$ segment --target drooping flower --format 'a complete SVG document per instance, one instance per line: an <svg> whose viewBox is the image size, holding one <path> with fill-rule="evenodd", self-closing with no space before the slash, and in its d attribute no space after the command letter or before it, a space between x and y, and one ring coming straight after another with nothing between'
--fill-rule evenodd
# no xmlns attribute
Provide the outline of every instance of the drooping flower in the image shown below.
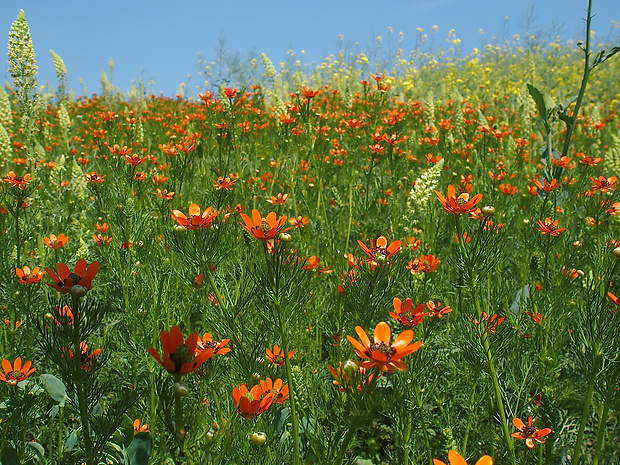
<svg viewBox="0 0 620 465"><path fill-rule="evenodd" d="M455 187L449 184L446 197L444 198L442 194L435 190L435 193L445 212L456 214L468 213L473 210L482 197L482 194L478 194L471 198L469 193L465 192L457 196Z"/></svg>
<svg viewBox="0 0 620 465"><path fill-rule="evenodd" d="M283 216L278 219L275 212L269 212L266 218L262 217L258 210L253 209L251 218L244 213L239 213L243 221L242 226L255 238L264 242L274 239L277 233L284 232L290 229L283 226L286 224L287 216Z"/></svg>
<svg viewBox="0 0 620 465"><path fill-rule="evenodd" d="M449 465L467 465L467 463L463 457L459 453L454 450L449 450L448 455ZM487 455L484 455L477 461L475 465L494 465L491 457ZM433 465L446 465L445 462L438 459L433 459Z"/></svg>
<svg viewBox="0 0 620 465"><path fill-rule="evenodd" d="M16 268L16 274L18 278L18 282L22 284L35 284L40 282L45 272L44 271L40 272L40 267L35 267L32 271L27 265L22 268Z"/></svg>
<svg viewBox="0 0 620 465"><path fill-rule="evenodd" d="M62 233L57 236L51 233L49 237L46 236L42 239L45 245L52 249L58 249L64 246L68 242L69 238Z"/></svg>
<svg viewBox="0 0 620 465"><path fill-rule="evenodd" d="M168 331L163 330L160 334L160 339L163 353L162 358L154 347L147 350L169 373L178 377L184 374L189 373L200 367L207 359L215 355L213 350L203 350L197 351L197 345L199 337L198 333L191 333L184 342L181 330L178 326L174 326Z"/></svg>
<svg viewBox="0 0 620 465"><path fill-rule="evenodd" d="M175 209L170 216L177 224L189 230L193 230L207 228L211 226L213 221L219 212L210 206L201 215L201 208L196 204L194 203L189 206L189 217L180 211Z"/></svg>
<svg viewBox="0 0 620 465"><path fill-rule="evenodd" d="M374 245L372 238L370 241L370 247L368 247L360 240L357 241L367 256L367 261L373 269L380 263L389 263L392 256L398 252L401 248L401 240L392 241L388 246L388 239L384 236L380 236Z"/></svg>
<svg viewBox="0 0 620 465"><path fill-rule="evenodd" d="M284 350L281 350L278 344L274 344L273 351L269 349L266 349L267 360L271 363L277 366L285 366L285 354ZM288 359L290 360L294 355L294 351L288 351Z"/></svg>
<svg viewBox="0 0 620 465"><path fill-rule="evenodd" d="M545 218L544 223L540 218L537 222L539 231L544 235L550 235L555 237L559 236L561 232L562 232L567 228L558 228L558 221L557 219L552 222L550 218Z"/></svg>
<svg viewBox="0 0 620 465"><path fill-rule="evenodd" d="M410 327L418 326L429 313L424 313L425 306L423 303L413 308L412 301L410 298L406 298L403 303L400 298L394 298L393 303L394 311L389 314L402 325Z"/></svg>
<svg viewBox="0 0 620 465"><path fill-rule="evenodd" d="M232 395L234 405L240 415L241 414L247 421L254 418L268 409L271 405L274 399L274 392L264 395L260 385L256 385L249 391L246 384L241 384L233 388Z"/></svg>
<svg viewBox="0 0 620 465"><path fill-rule="evenodd" d="M44 269L53 281L53 284L45 283L49 286L64 294L71 292L74 286L79 286L87 290L92 289L92 281L99 269L99 262L96 261L87 266L85 259L81 258L75 263L74 272L71 272L66 264L62 263L57 264L57 274L49 268Z"/></svg>
<svg viewBox="0 0 620 465"><path fill-rule="evenodd" d="M0 380L12 386L16 386L20 382L24 380L33 373L36 369L31 367L31 361L28 361L22 365L22 361L20 357L17 357L12 365L7 359L3 359L1 364L2 368L0 372Z"/></svg>
<svg viewBox="0 0 620 465"><path fill-rule="evenodd" d="M95 357L99 355L102 351L101 347L90 352L86 343L83 341L79 343L80 357L80 368L85 371L91 371L93 368L93 364L95 361ZM63 352L68 355L68 357L73 364L74 357L74 353L69 349L63 348Z"/></svg>
<svg viewBox="0 0 620 465"><path fill-rule="evenodd" d="M533 426L533 420L530 415L527 426L519 418L515 418L512 420L514 425L519 431L511 434L513 437L524 440L527 447L531 449L535 447L535 441L539 443L544 443L545 441L543 437L548 435L552 432L550 428L545 428L541 430Z"/></svg>
<svg viewBox="0 0 620 465"><path fill-rule="evenodd" d="M282 404L288 399L289 395L289 388L288 384L283 385L283 381L279 378L274 381L270 378L265 379L267 380L260 380L260 386L264 395L274 394L274 402L277 404Z"/></svg>
<svg viewBox="0 0 620 465"><path fill-rule="evenodd" d="M369 359L360 363L360 367L369 368L379 367L383 371L393 372L396 369L403 371L407 369L407 364L400 359L418 350L422 345L421 341L411 344L414 335L412 330L405 330L391 343L391 331L387 322L381 322L376 325L374 333L374 340L372 343L361 326L356 326L355 330L362 343L350 336L347 336L348 340L354 347L357 355L362 358Z"/></svg>

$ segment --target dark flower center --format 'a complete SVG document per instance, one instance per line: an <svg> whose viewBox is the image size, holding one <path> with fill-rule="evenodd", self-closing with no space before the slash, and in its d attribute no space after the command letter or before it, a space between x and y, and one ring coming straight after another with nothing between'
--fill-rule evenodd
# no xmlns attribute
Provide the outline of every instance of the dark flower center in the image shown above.
<svg viewBox="0 0 620 465"><path fill-rule="evenodd" d="M524 425L521 429L521 433L525 436L532 436L536 433L537 429L537 428L528 425Z"/></svg>
<svg viewBox="0 0 620 465"><path fill-rule="evenodd" d="M185 344L182 344L169 356L172 361L176 367L177 371L180 370L181 366L193 360L193 355L189 349Z"/></svg>
<svg viewBox="0 0 620 465"><path fill-rule="evenodd" d="M384 354L389 358L393 356L396 352L396 350L390 346L387 345L383 342L382 342L378 344L374 343L371 343L369 350L370 354L371 352L376 350Z"/></svg>
<svg viewBox="0 0 620 465"><path fill-rule="evenodd" d="M264 233L268 233L272 229L270 224L265 220L262 220L260 227L260 228Z"/></svg>
<svg viewBox="0 0 620 465"><path fill-rule="evenodd" d="M7 378L10 379L18 381L23 377L23 373L21 371L15 370L7 374Z"/></svg>
<svg viewBox="0 0 620 465"><path fill-rule="evenodd" d="M72 284L77 284L81 281L82 277L72 272L73 273L70 273L67 279L71 279ZM63 284L64 286L64 283Z"/></svg>

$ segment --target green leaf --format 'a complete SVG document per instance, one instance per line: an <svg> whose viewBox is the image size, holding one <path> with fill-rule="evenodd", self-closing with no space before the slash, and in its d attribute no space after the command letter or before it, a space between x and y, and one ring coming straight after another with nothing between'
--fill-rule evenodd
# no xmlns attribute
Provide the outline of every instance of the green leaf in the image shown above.
<svg viewBox="0 0 620 465"><path fill-rule="evenodd" d="M547 110L544 97L538 89L532 85L528 83L527 86L529 94L531 95L537 107L540 117L543 121L548 132L549 127L547 120Z"/></svg>
<svg viewBox="0 0 620 465"><path fill-rule="evenodd" d="M43 383L45 388L52 398L54 400L58 403L60 407L64 407L65 402L68 398L66 394L66 389L64 383L58 378L53 375L49 374L43 374L39 376Z"/></svg>
<svg viewBox="0 0 620 465"><path fill-rule="evenodd" d="M39 461L45 461L45 450L43 446L39 443L34 441L29 441L28 443L27 441L27 446L32 449L36 457Z"/></svg>
<svg viewBox="0 0 620 465"><path fill-rule="evenodd" d="M20 465L19 457L18 456L16 450L9 446L6 446L0 453L0 458L2 465Z"/></svg>
<svg viewBox="0 0 620 465"><path fill-rule="evenodd" d="M130 465L148 465L149 458L152 450L152 439L149 431L136 433L130 445L127 450Z"/></svg>
<svg viewBox="0 0 620 465"><path fill-rule="evenodd" d="M612 48L612 49L609 53L605 54L605 50L601 50L596 56L591 66L590 67L591 71L593 69L600 64L606 61L613 56L619 52L620 52L620 46L617 46Z"/></svg>

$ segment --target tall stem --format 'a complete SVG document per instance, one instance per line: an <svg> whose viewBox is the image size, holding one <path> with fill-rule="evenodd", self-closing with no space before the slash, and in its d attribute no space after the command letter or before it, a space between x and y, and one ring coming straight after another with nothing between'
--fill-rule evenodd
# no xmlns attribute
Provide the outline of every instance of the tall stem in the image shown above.
<svg viewBox="0 0 620 465"><path fill-rule="evenodd" d="M579 458L581 454L581 449L585 427L588 419L590 406L591 404L594 386L602 360L601 354L597 352L594 359L588 382L588 386L585 398L580 421L577 438L572 456L575 464L579 463Z"/></svg>

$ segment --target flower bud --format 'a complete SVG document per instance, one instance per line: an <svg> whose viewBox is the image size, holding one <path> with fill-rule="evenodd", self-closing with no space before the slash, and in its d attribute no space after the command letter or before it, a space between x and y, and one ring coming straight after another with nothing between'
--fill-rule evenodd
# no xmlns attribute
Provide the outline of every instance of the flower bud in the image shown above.
<svg viewBox="0 0 620 465"><path fill-rule="evenodd" d="M181 234L186 232L186 228L181 225L177 224L173 227L174 232L177 233Z"/></svg>
<svg viewBox="0 0 620 465"><path fill-rule="evenodd" d="M190 390L188 386L184 383L180 382L175 382L173 386L175 393L178 397L185 397L189 394Z"/></svg>
<svg viewBox="0 0 620 465"><path fill-rule="evenodd" d="M286 243L291 241L291 237L292 238L290 234L284 232L279 234L279 238L281 241Z"/></svg>
<svg viewBox="0 0 620 465"><path fill-rule="evenodd" d="M490 206L486 206L481 209L481 213L483 217L488 218L494 215L495 211L495 209L494 207L489 205Z"/></svg>
<svg viewBox="0 0 620 465"><path fill-rule="evenodd" d="M76 284L71 287L70 292L73 297L75 297L80 298L85 296L88 291L87 287L81 286Z"/></svg>
<svg viewBox="0 0 620 465"><path fill-rule="evenodd" d="M583 247L583 243L581 241L577 240L573 242L572 246L576 249L581 249Z"/></svg>
<svg viewBox="0 0 620 465"><path fill-rule="evenodd" d="M251 437L251 441L254 445L259 446L259 447L264 445L267 439L267 437L265 433L261 432L254 432Z"/></svg>
<svg viewBox="0 0 620 465"><path fill-rule="evenodd" d="M348 359L344 364L343 371L349 375L350 376L352 376L358 372L359 368L359 367L358 363L350 359Z"/></svg>
<svg viewBox="0 0 620 465"><path fill-rule="evenodd" d="M614 256L618 259L620 259L620 247L615 247L612 252Z"/></svg>

